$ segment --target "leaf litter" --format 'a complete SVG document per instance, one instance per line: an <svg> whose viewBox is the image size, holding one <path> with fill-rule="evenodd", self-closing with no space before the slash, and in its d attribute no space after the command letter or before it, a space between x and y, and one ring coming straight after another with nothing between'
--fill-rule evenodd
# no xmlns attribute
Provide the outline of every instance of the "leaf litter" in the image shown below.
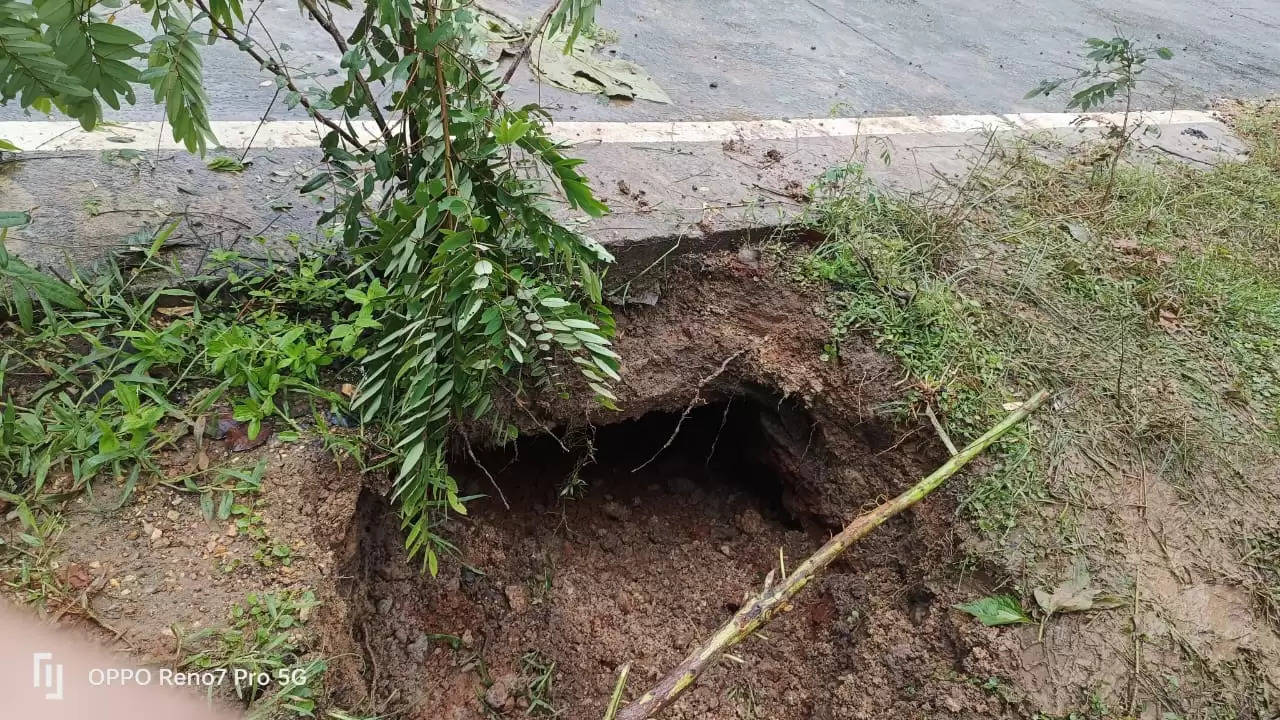
<svg viewBox="0 0 1280 720"><path fill-rule="evenodd" d="M631 61L604 56L601 52L611 40L607 32L595 32L587 42L577 41L570 53L564 52L569 33L562 31L542 38L530 47L530 67L538 80L568 91L590 95L597 94L612 98L631 100L640 99L666 104L672 103L670 97L643 67ZM510 19L490 10L481 9L475 22L480 31L476 37L483 36L486 46L469 48L468 54L496 63L503 55L515 55L532 34L529 25L521 26Z"/></svg>

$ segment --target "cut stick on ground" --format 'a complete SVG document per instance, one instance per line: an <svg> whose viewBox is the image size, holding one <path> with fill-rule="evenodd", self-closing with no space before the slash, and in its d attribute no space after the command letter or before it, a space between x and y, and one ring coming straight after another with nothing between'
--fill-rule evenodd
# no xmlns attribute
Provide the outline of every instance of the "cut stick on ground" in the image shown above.
<svg viewBox="0 0 1280 720"><path fill-rule="evenodd" d="M652 688L617 714L617 720L646 720L671 704L730 648L753 634L787 606L788 601L850 546L887 520L910 507L928 495L1012 428L1022 421L1048 398L1048 392L1039 391L993 428L953 456L949 461L905 492L852 521L777 585L769 586L746 604L710 638L696 649Z"/></svg>

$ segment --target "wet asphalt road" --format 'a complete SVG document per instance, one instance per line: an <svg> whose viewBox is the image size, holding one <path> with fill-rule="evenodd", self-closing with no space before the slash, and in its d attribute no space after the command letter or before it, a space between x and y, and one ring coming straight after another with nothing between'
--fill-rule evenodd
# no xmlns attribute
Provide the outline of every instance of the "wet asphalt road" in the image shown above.
<svg viewBox="0 0 1280 720"><path fill-rule="evenodd" d="M605 0L599 23L617 32L616 55L644 65L673 98L673 104L607 101L539 86L527 72L517 76L511 96L518 101L540 101L562 120L688 120L999 112L1061 109L1061 99L1021 99L1040 78L1062 74L1085 37L1121 32L1173 49L1174 61L1154 63L1143 107L1199 108L1220 97L1257 97L1280 91L1280 0L1020 0ZM215 120L258 119L270 103L274 87L252 61L227 42L205 49L206 87ZM329 39L314 23L303 21L293 0L266 0L260 10L274 42L287 49L290 64L308 67L322 86L339 59ZM544 6L540 0L505 0L490 5L520 20L538 15ZM160 120L161 114L141 92L139 105L109 114L116 120ZM23 119L21 110L0 107L0 120ZM277 104L270 116L276 119L302 116ZM350 28L355 13L346 13L339 21Z"/></svg>

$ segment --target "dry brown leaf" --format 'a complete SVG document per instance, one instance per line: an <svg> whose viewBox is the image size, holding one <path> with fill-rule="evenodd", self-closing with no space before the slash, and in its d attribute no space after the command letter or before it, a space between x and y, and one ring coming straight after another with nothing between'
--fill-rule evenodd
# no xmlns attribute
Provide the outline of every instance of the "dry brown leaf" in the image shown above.
<svg viewBox="0 0 1280 720"><path fill-rule="evenodd" d="M1084 566L1077 566L1072 576L1054 588L1051 592L1043 588L1036 588L1033 593L1037 603L1048 616L1055 613L1078 612L1115 606L1109 603L1104 605L1095 601L1100 590L1088 587L1092 578Z"/></svg>
<svg viewBox="0 0 1280 720"><path fill-rule="evenodd" d="M222 416L218 422L219 435L224 441L228 450L232 452L244 452L258 447L265 443L272 433L270 422L262 422L257 436L249 439L248 432L249 424L240 422L229 416Z"/></svg>

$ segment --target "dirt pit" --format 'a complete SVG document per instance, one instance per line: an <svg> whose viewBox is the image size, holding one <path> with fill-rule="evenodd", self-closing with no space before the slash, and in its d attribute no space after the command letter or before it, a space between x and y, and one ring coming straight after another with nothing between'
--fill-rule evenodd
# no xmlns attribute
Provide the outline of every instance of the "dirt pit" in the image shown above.
<svg viewBox="0 0 1280 720"><path fill-rule="evenodd" d="M779 393L759 380L807 378L820 386L825 375L846 373L867 378L868 367L824 368L807 346L804 361L756 354L700 391L700 402L689 410L690 386L717 369L713 360L749 343L754 333L699 334L700 312L724 331L726 314L766 323L750 296L716 287L717 281L738 284L734 274L717 272L694 286L711 297L673 329L673 344L651 343L648 357L637 347L641 378L667 378L668 363L685 365L680 396L650 391L650 404L667 407L607 424L557 429L558 439L537 436L479 458L492 479L474 465L463 473L466 491L487 495L442 533L458 546L458 557L441 562L438 579L425 578L405 556L397 516L376 493L366 492L360 508L361 540L347 589L368 668L371 706L425 719L541 715L598 720L623 662L633 662L626 698L635 698L733 613L781 561L792 567L816 549L838 525L931 462L935 448L910 432L861 417L836 394ZM970 651L988 632L949 609L957 590L941 578L953 562L950 529L956 505L944 493L876 531L798 598L789 613L731 653L663 716L708 719L850 719L898 711L1001 712L1001 699L973 678L988 678L989 654ZM668 320L656 309L622 315L621 345L639 341ZM773 350L804 337L812 312L775 320L792 326Z"/></svg>

